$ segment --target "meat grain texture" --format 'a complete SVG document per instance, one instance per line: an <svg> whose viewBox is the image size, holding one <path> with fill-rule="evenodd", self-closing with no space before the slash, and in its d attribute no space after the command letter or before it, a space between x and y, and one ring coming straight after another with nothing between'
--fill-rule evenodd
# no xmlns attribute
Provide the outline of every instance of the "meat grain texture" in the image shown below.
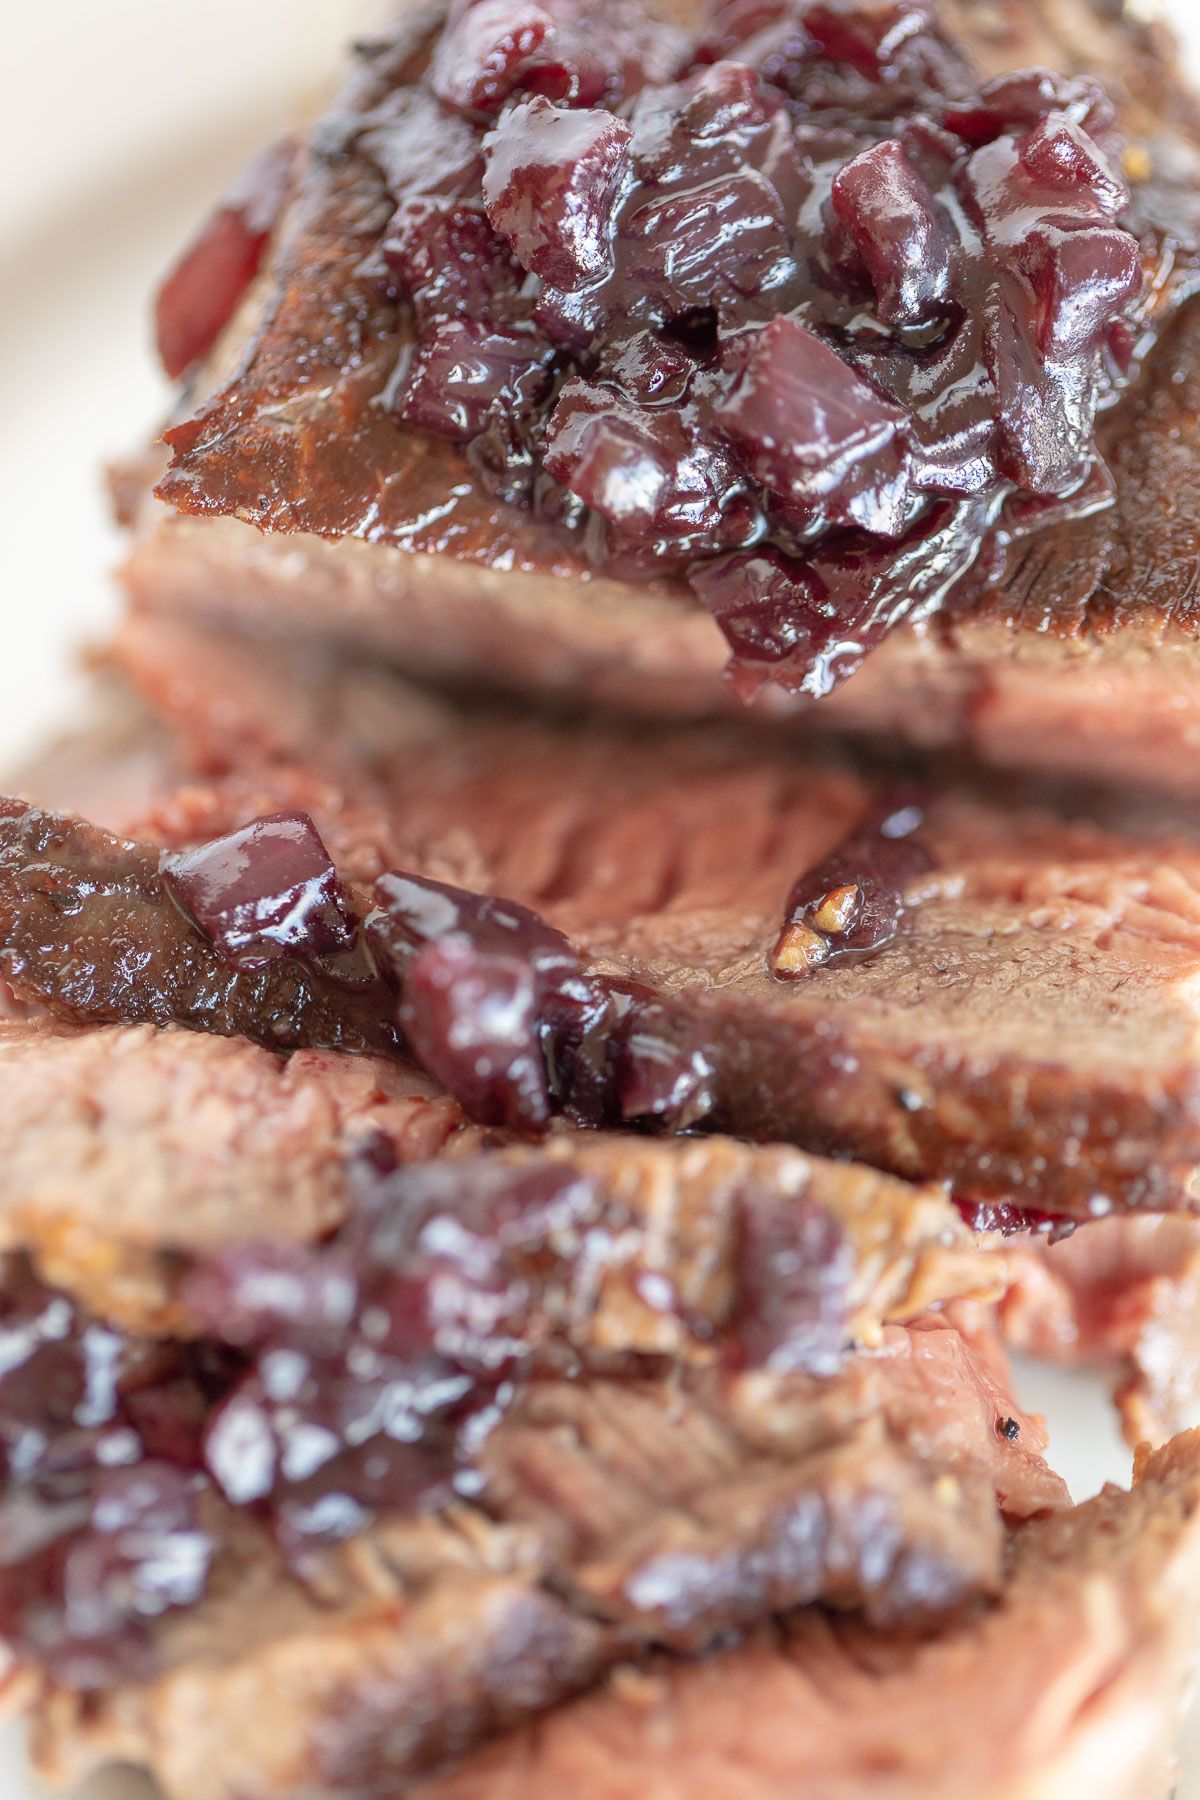
<svg viewBox="0 0 1200 1800"><path fill-rule="evenodd" d="M857 1158L914 1179L950 1179L962 1195L1088 1218L1116 1208L1185 1208L1200 1150L1200 1042L1194 980L1200 936L1200 848L1184 826L1164 835L1130 807L1118 825L945 782L923 794L919 838L931 867L911 883L901 930L871 958L828 963L789 983L768 967L793 883L896 793L891 778L711 728L667 731L590 722L572 725L440 701L378 671L275 656L255 670L250 650L145 623L129 628L115 654L153 704L171 718L203 779L166 793L137 828L162 842L194 842L277 807L307 807L346 877L366 885L392 867L524 902L564 931L597 971L641 980L660 996L668 1029L703 1048L714 1069L710 1126Z"/></svg>
<svg viewBox="0 0 1200 1800"><path fill-rule="evenodd" d="M723 1657L610 1686L417 1791L424 1800L547 1800L572 1788L610 1800L778 1800L801 1792L812 1800L846 1800L864 1793L890 1800L1054 1800L1074 1794L1100 1800L1168 1797L1175 1780L1174 1741L1191 1655L1200 1543L1197 1439L1191 1433L1145 1462L1132 1496L1110 1489L1080 1508L1026 1528L1017 1539L1010 1585L999 1606L919 1646L872 1638L853 1623L809 1612Z"/></svg>
<svg viewBox="0 0 1200 1800"><path fill-rule="evenodd" d="M309 185L280 234L277 261L201 381L214 405L155 502L143 490L124 581L138 613L113 655L169 726L169 743L94 790L93 827L9 804L0 817L0 971L29 1015L0 1027L0 1241L107 1320L152 1335L184 1330L176 1288L191 1259L248 1235L318 1242L346 1218L355 1156L383 1140L399 1163L474 1156L582 1170L621 1212L622 1251L571 1317L580 1349L671 1358L672 1373L532 1384L483 1444L480 1493L425 1517L383 1517L299 1587L254 1523L230 1527L215 1589L194 1612L161 1621L162 1674L84 1699L24 1674L40 1771L67 1780L115 1759L150 1769L173 1800L557 1800L573 1790L594 1800L1045 1800L1166 1796L1200 1597L1200 1438L1187 1434L1140 1461L1136 1486L1071 1509L975 1315L913 1316L994 1290L997 1277L936 1188L1086 1221L1070 1243L1030 1252L1003 1311L1012 1338L1043 1353L1120 1358L1129 1430L1161 1439L1192 1403L1188 1344L1197 1229L1185 1218L1086 1220L1192 1204L1200 1149L1200 842L948 783L916 801L929 868L905 890L901 929L878 953L780 982L769 960L794 881L889 801L892 780L851 759L795 754L783 737L831 727L1194 793L1200 709L1195 569L1200 313L1185 311L1102 434L1117 505L1018 545L985 594L930 627L900 631L815 715L768 701L755 720L775 741L688 720L729 713L716 626L684 593L595 576L537 527L467 490L454 547L399 549L367 541L362 471L384 512L461 475L455 459L368 416L350 450L338 434L397 351L385 336L346 356L310 282L318 263L343 295L374 195L351 163ZM398 1051L391 1014L362 1019L288 969L236 981L162 898L157 853L294 807L311 811L347 880L364 890L391 867L521 900L568 933L594 971L648 984L679 1041L704 1045L715 1095L703 1141L586 1140L564 1128L533 1148L481 1131ZM842 1329L857 1346L834 1373L731 1373L645 1298L650 1273L712 1340L729 1316L745 1194L764 1190L821 1207L853 1251ZM986 66L1105 67L1135 131L1163 108L1193 127L1160 34L1105 6L1029 7L946 4ZM319 650L331 640L431 673L685 721L675 730L471 712ZM252 653L171 617L309 637L313 656Z"/></svg>
<svg viewBox="0 0 1200 1800"><path fill-rule="evenodd" d="M507 1643L514 1652L525 1646L511 1591L495 1583L473 1611L463 1590L453 1593L452 1613L434 1608L318 1621L277 1620L278 1634L229 1661L217 1620L209 1619L209 1658L147 1690L121 1690L84 1711L62 1696L43 1696L36 1717L43 1767L70 1776L111 1755L152 1764L173 1800L221 1800L232 1791L261 1800L339 1800L411 1792L425 1800L522 1800L576 1789L600 1800L783 1800L801 1791L817 1800L849 1800L865 1792L897 1799L1055 1800L1080 1793L1104 1800L1166 1800L1174 1777L1173 1746L1193 1653L1193 1610L1200 1593L1200 1446L1192 1433L1145 1461L1131 1496L1111 1488L1079 1509L1059 1511L1017 1530L1006 1588L1000 1597L928 1637L873 1632L853 1618L808 1609L763 1627L740 1646L697 1662L660 1659L620 1665L596 1691L499 1738L442 1775L406 1784L414 1732L446 1695L428 1670L416 1686L405 1620L419 1629L426 1646L455 1646L460 1677L496 1673L484 1622L508 1608ZM519 1670L525 1693L537 1695L537 1660ZM565 1644L548 1632L542 1640L567 1668ZM485 1644L483 1671L471 1653Z"/></svg>
<svg viewBox="0 0 1200 1800"><path fill-rule="evenodd" d="M223 1800L229 1793L308 1800L402 1793L421 1770L567 1696L654 1644L695 1652L732 1628L753 1626L806 1597L903 1620L902 1641L915 1623L1004 1588L1010 1523L1063 1507L1066 1491L1041 1458L1045 1437L952 1326L931 1321L910 1330L890 1327L878 1349L853 1358L838 1376L537 1385L484 1446L482 1501L435 1518L390 1520L328 1562L319 1584L323 1605L304 1604L291 1584L270 1585L248 1614L239 1563L201 1613L164 1628L167 1674L83 1700L44 1687L34 1709L40 1761L47 1773L69 1777L106 1760L146 1764L178 1800ZM249 1549L260 1585L271 1562L260 1540ZM1011 1440L996 1423L1011 1416L1020 1428Z"/></svg>

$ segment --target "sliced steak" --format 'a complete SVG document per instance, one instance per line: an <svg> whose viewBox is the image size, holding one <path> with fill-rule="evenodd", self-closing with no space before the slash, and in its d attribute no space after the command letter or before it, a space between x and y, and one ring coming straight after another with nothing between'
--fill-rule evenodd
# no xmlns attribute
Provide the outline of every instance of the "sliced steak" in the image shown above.
<svg viewBox="0 0 1200 1800"><path fill-rule="evenodd" d="M292 1573L311 1585L340 1545L360 1541L374 1524L479 1509L507 1526L519 1573L529 1532L539 1545L539 1580L616 1634L693 1647L770 1605L822 1596L881 1616L937 1614L997 1579L1002 1555L995 1508L1017 1517L1059 1500L1062 1486L1040 1461L1041 1431L1011 1406L1004 1371L946 1322L871 1328L872 1349L849 1347L843 1242L813 1236L811 1206L792 1204L796 1227L766 1272L737 1244L726 1279L701 1242L687 1265L658 1267L620 1242L606 1259L576 1173L505 1166L499 1158L407 1170L318 1248L243 1239L192 1259L177 1291L181 1332L165 1339L120 1329L47 1284L20 1254L0 1264L4 1355L0 1418L6 1452L0 1498L0 1636L21 1660L73 1690L92 1692L161 1667L157 1620L186 1620L210 1590L233 1538L257 1520ZM737 1303L759 1296L747 1273L778 1276L770 1307L742 1322ZM708 1320L683 1310L695 1291L724 1302Z"/></svg>
<svg viewBox="0 0 1200 1800"><path fill-rule="evenodd" d="M1023 1417L1015 1444L1000 1427L1012 1407L950 1327L890 1333L837 1377L630 1385L541 1386L495 1430L482 1453L485 1479L479 1501L436 1520L388 1523L325 1566L320 1606L256 1595L251 1615L231 1573L197 1615L164 1625L166 1674L81 1701L46 1684L35 1709L40 1762L54 1776L73 1776L108 1758L148 1765L170 1793L197 1800L227 1796L362 1797L397 1793L420 1768L590 1682L639 1643L699 1647L804 1595L915 1621L1002 1580L1005 1547L996 1502L1014 1520L1061 1505L1064 1493L1039 1460L1037 1428Z"/></svg>
<svg viewBox="0 0 1200 1800"><path fill-rule="evenodd" d="M843 1800L867 1792L887 1800L1025 1800L1034 1795L1086 1794L1096 1800L1167 1800L1175 1779L1174 1742L1194 1660L1193 1617L1200 1580L1200 1442L1190 1433L1148 1459L1131 1496L1111 1488L1086 1505L1029 1526L1016 1535L1010 1578L999 1604L922 1644L871 1635L854 1622L803 1612L742 1647L699 1663L662 1664L612 1680L610 1686L465 1761L460 1769L415 1790L426 1800L554 1800L566 1790L605 1800L730 1800Z"/></svg>
<svg viewBox="0 0 1200 1800"><path fill-rule="evenodd" d="M1005 1333L1014 1346L1036 1356L1100 1369L1115 1379L1115 1396L1129 1443L1160 1442L1200 1420L1200 1222L1182 1218L1105 1219L1055 1245L1023 1246L1018 1239L1006 1242L1003 1253L1012 1281L1000 1310Z"/></svg>
<svg viewBox="0 0 1200 1800"><path fill-rule="evenodd" d="M307 1243L338 1226L348 1207L346 1161L364 1141L386 1140L398 1161L422 1161L440 1154L458 1139L474 1147L482 1137L418 1070L397 1061L303 1050L286 1059L241 1041L146 1025L67 1031L42 1022L0 1027L0 1075L6 1100L0 1116L0 1246L28 1250L46 1279L120 1325L158 1332L180 1325L173 1292L189 1258L246 1236Z"/></svg>
<svg viewBox="0 0 1200 1800"><path fill-rule="evenodd" d="M888 1327L875 1353L860 1353L823 1385L749 1376L728 1397L740 1442L723 1447L706 1423L703 1439L691 1423L687 1443L674 1446L657 1413L613 1389L605 1408L583 1389L531 1390L527 1404L492 1441L484 1455L490 1507L588 1552L574 1567L569 1589L590 1612L640 1630L651 1617L655 1634L680 1649L696 1649L694 1620L713 1606L732 1605L756 1615L781 1610L783 1584L818 1582L823 1600L883 1620L952 1608L957 1574L945 1586L933 1563L910 1558L906 1512L915 1527L932 1494L951 1518L966 1504L978 1554L988 1542L985 1495L994 1496L1004 1516L1018 1520L1062 1503L1066 1491L1041 1460L1044 1434L1019 1412L1015 1433L1007 1426L1009 1394L952 1325L927 1317L906 1330ZM641 1461L668 1476L692 1516L648 1529L638 1496L646 1480ZM906 1473L880 1480L879 1447L883 1442L919 1446L915 1487ZM729 1538L750 1530L755 1547L743 1563L728 1555ZM808 1471L791 1467L781 1481L778 1465L813 1458ZM871 1567L886 1570L878 1593Z"/></svg>
<svg viewBox="0 0 1200 1800"><path fill-rule="evenodd" d="M720 672L728 650L713 619L678 580L648 585L594 570L575 541L487 491L461 447L393 422L374 400L392 382L398 355L396 311L362 270L391 210L376 169L346 149L346 106L370 103L373 66L320 136L307 183L282 230L275 262L202 380L195 419L175 438L180 457L162 489L169 504L145 498L125 579L136 606L355 644L428 672L659 714L715 713L732 704ZM839 691L801 713L771 692L758 710L764 718L863 731L924 745L967 745L997 762L1053 766L1188 789L1200 724L1193 606L1198 315L1193 307L1156 354L1141 388L1101 423L1101 449L1116 478L1116 506L1021 538L970 600L926 623L900 626ZM1167 119L1194 134L1195 106L1181 88L1168 35L1105 5L1076 0L1053 17L1030 5L941 7L987 74L1031 64L1103 75L1135 143L1134 172Z"/></svg>
<svg viewBox="0 0 1200 1800"><path fill-rule="evenodd" d="M343 1223L353 1203L352 1164L364 1146L401 1164L479 1157L494 1135L470 1127L458 1108L417 1072L393 1061L302 1050L285 1059L239 1041L144 1026L65 1031L34 1024L0 1027L0 1058L6 1102L0 1126L0 1246L28 1251L45 1279L122 1327L157 1332L185 1328L176 1291L192 1259L247 1240L303 1244L321 1240ZM823 1161L783 1147L753 1148L715 1137L689 1142L570 1134L537 1148L489 1148L487 1162L502 1170L558 1173L587 1186L592 1252L574 1282L576 1317L603 1343L666 1354L698 1353L693 1329L721 1326L744 1301L739 1288L771 1250L770 1242L744 1245L742 1220L776 1208L784 1237L790 1208L839 1242L838 1285L828 1291L833 1342L873 1340L883 1322L911 1318L930 1305L998 1287L957 1215L935 1188L919 1189L866 1169ZM639 1283L664 1282L674 1302L638 1303ZM465 1165L459 1192L470 1187L471 1162Z"/></svg>
<svg viewBox="0 0 1200 1800"><path fill-rule="evenodd" d="M11 1151L0 1186L0 1449L0 1637L59 1682L88 1692L159 1665L152 1620L194 1608L224 1552L227 1514L267 1521L284 1556L309 1581L331 1542L361 1537L374 1520L470 1502L541 1541L547 1588L570 1612L548 1666L575 1688L633 1636L697 1645L763 1608L763 1593L828 1597L883 1613L938 1611L996 1576L995 1499L1014 1514L1055 1499L1032 1426L1011 1454L991 1442L1008 1414L1003 1381L946 1327L935 1352L886 1322L995 1287L994 1273L943 1194L786 1148L562 1131L536 1145L468 1129L456 1107L400 1063L312 1050L285 1058L237 1040L141 1025L68 1031L43 1019L3 1028ZM646 1393L643 1455L665 1457L671 1510L685 1493L696 1522L614 1512L630 1470L618 1453ZM929 1467L911 1394L937 1382L900 1366L908 1359L943 1371L943 1454ZM589 1433L599 1447L577 1462L576 1518L552 1480ZM535 1635L552 1600L515 1596ZM898 1452L875 1455L881 1418L895 1415ZM960 1469L962 1440L986 1450L986 1470ZM567 1656L575 1639L595 1646L591 1662ZM876 1347L867 1367L850 1354L855 1340Z"/></svg>
<svg viewBox="0 0 1200 1800"><path fill-rule="evenodd" d="M869 957L832 961L785 981L771 968L789 884L778 864L792 831L763 846L763 811L741 811L739 822L768 854L748 878L731 853L712 788L699 789L688 771L686 798L714 822L708 837L681 847L699 866L658 871L634 850L639 837L664 853L687 816L667 809L663 786L632 817L612 821L625 843L621 859L598 864L595 892L579 886L550 905L602 978L632 981L656 997L656 1032L671 1066L703 1068L704 1122L717 1128L844 1153L915 1178L950 1178L967 1197L1014 1200L1057 1214L1188 1205L1199 1147L1194 897L1185 862L1034 813L1016 819L940 797L926 807L920 839L933 866L910 886L905 927ZM149 1019L281 1042L349 1047L394 1036L395 997L388 985L340 987L300 956L246 972L222 956L162 890L158 851L10 802L0 828L0 969L17 996L76 1020ZM426 877L412 849L453 819L452 846L481 861L520 799L514 782L492 804L486 788L503 780L503 756L484 779L438 785L424 767L421 798L379 811L377 841L355 846L387 867L399 838L412 847L397 865ZM839 817L849 826L870 794L836 780L791 793L793 841L817 843ZM517 817L528 828L552 820L543 792ZM821 864L796 844L794 873ZM596 833L586 841L585 861L610 848ZM317 818L338 850L337 816ZM478 838L467 830L467 808L481 808ZM521 843L508 835L501 857L510 865ZM722 800L747 791L740 770Z"/></svg>
<svg viewBox="0 0 1200 1800"><path fill-rule="evenodd" d="M1088 1218L1112 1207L1186 1208L1200 1148L1196 1000L1198 847L1178 828L1166 834L1131 816L1124 830L948 784L924 796L917 841L926 867L909 877L893 937L869 955L832 957L791 981L771 971L795 886L896 795L888 780L714 730L654 732L462 711L372 673L361 686L344 667L301 664L290 687L280 660L256 692L245 649L206 641L189 651L176 631L142 631L128 637L122 655L148 695L172 711L201 768L218 761L215 719L231 718L237 768L167 794L140 828L171 844L189 843L242 824L255 810L307 806L345 876L365 885L390 867L525 903L564 931L599 976L636 981L660 997L659 1035L710 1068L708 1126L845 1154L910 1177L950 1179L962 1195ZM215 711L224 658L241 660L240 684L226 714Z"/></svg>
<svg viewBox="0 0 1200 1800"><path fill-rule="evenodd" d="M478 1169L481 1190L510 1172L561 1177L585 1193L591 1252L565 1286L578 1324L601 1346L700 1355L695 1329L723 1329L777 1254L792 1254L803 1238L789 1238L789 1212L810 1232L813 1261L833 1257L837 1278L820 1303L831 1341L874 1341L882 1324L997 1286L956 1213L939 1191L778 1146L748 1147L714 1135L688 1142L563 1131L537 1147L469 1126L458 1106L413 1065L399 1059L304 1049L287 1056L232 1038L147 1025L78 1028L38 1017L0 1027L7 1105L0 1127L0 1242L31 1255L43 1277L119 1326L156 1332L187 1329L177 1290L192 1261L243 1241L306 1244L325 1238L347 1219L362 1152L397 1166L476 1157L446 1189L443 1205L461 1206ZM177 737L131 715L127 696L119 729L89 730L28 770L26 785L38 796L68 802L102 791L114 823L121 823L120 793L134 812L205 788L181 789L173 755L195 762L201 725ZM192 638L175 666L176 706L205 705L224 683L225 754L245 727L244 761L254 766L268 752L251 719L263 696L253 661L243 663L243 702L228 672L238 650ZM356 683L330 747L351 717L359 720L356 747L338 754L346 770L370 757L372 706ZM305 736L309 691L282 679L275 694ZM562 1219L564 1270L584 1214ZM390 734L393 695L385 682L374 715ZM187 922L168 912L172 934Z"/></svg>
<svg viewBox="0 0 1200 1800"><path fill-rule="evenodd" d="M158 852L126 842L109 833L13 800L0 808L0 880L7 897L0 972L19 997L61 1017L105 1021L172 1023L248 1036L284 1049L309 1044L373 1052L396 1046L387 998L362 979L358 966L343 968L287 954L241 966L221 956L193 925L169 888Z"/></svg>

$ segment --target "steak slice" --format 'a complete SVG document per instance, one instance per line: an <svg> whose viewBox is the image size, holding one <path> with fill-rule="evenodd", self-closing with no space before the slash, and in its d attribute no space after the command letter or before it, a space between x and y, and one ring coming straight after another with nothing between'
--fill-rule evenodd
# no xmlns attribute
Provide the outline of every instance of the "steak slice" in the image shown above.
<svg viewBox="0 0 1200 1800"><path fill-rule="evenodd" d="M540 1146L522 1146L476 1128L418 1072L393 1061L300 1050L286 1059L240 1041L144 1026L65 1031L37 1023L0 1027L0 1059L6 1102L0 1122L0 1248L27 1251L42 1277L109 1322L150 1334L192 1333L178 1290L194 1261L245 1242L302 1245L319 1242L343 1224L356 1203L356 1161L364 1153L407 1166L449 1157L461 1165L440 1202L448 1215L505 1175L561 1178L591 1195L561 1226L560 1277L571 1332L600 1350L705 1359L704 1337L748 1310L776 1255L810 1242L815 1284L827 1257L829 1285L811 1290L825 1344L877 1341L881 1327L955 1298L998 1293L998 1278L941 1192L780 1146L750 1147L719 1137L677 1141L567 1132ZM590 1249L570 1248L586 1220ZM807 1221L798 1240L790 1220Z"/></svg>
<svg viewBox="0 0 1200 1800"><path fill-rule="evenodd" d="M627 1282L635 1271L669 1283L689 1317L716 1324L731 1314L744 1271L772 1253L769 1237L743 1243L745 1217L793 1207L828 1225L846 1280L837 1292L835 1331L858 1341L874 1341L881 1326L953 1299L996 1291L996 1278L974 1253L973 1239L941 1192L781 1146L749 1147L715 1135L684 1142L561 1130L537 1147L473 1125L421 1070L403 1059L306 1049L286 1055L234 1038L143 1024L77 1027L40 1016L0 1025L6 1106L0 1114L0 1248L27 1251L44 1279L126 1329L154 1332L187 1329L176 1291L192 1260L241 1241L306 1244L326 1238L354 1205L355 1167L364 1151L398 1166L481 1157L511 1171L560 1172L593 1190L593 1225L606 1235L576 1293L581 1321L596 1309L608 1266L614 1288L602 1324L614 1347L637 1326L637 1348L682 1354L692 1341L669 1309L638 1306ZM62 805L103 794L112 824L150 807L204 803L208 789L184 786L176 759L196 760L201 713L185 733L131 717L127 694L119 719L63 743L27 771L25 787ZM269 754L251 712L264 699L259 670L233 647L193 637L174 670L176 706L216 704L225 717L224 750L255 767ZM357 686L338 727L357 717L361 739L338 757L347 770L369 757L371 705ZM281 679L274 693L302 738L307 730L308 689ZM390 683L373 712L391 731ZM172 934L186 922L169 912Z"/></svg>
<svg viewBox="0 0 1200 1800"><path fill-rule="evenodd" d="M1194 1659L1193 1616L1200 1580L1200 1441L1188 1433L1145 1461L1131 1495L1111 1488L1084 1505L1018 1532L1008 1584L998 1604L922 1644L871 1635L853 1621L804 1612L737 1649L698 1663L658 1665L630 1676L469 1758L458 1769L415 1790L423 1800L548 1800L572 1790L603 1800L710 1800L843 1800L867 1792L887 1800L1030 1800L1030 1796L1088 1795L1090 1800L1167 1800L1175 1778L1174 1741Z"/></svg>
<svg viewBox="0 0 1200 1800"><path fill-rule="evenodd" d="M933 1324L910 1332L894 1330L835 1377L627 1385L542 1385L496 1429L483 1450L485 1484L477 1507L458 1507L441 1519L389 1522L330 1561L319 1581L321 1605L268 1582L259 1545L250 1607L235 1564L200 1613L163 1624L166 1673L81 1700L44 1682L34 1704L38 1759L45 1773L69 1779L110 1758L149 1766L171 1796L218 1800L230 1793L305 1800L394 1795L421 1769L595 1679L639 1644L665 1643L694 1651L723 1631L753 1623L804 1594L915 1620L1002 1580L1005 1544L997 1503L1014 1520L1061 1505L1064 1493L1035 1452L1039 1438L948 1325ZM998 1426L1012 1415L1022 1426L1015 1443Z"/></svg>
<svg viewBox="0 0 1200 1800"><path fill-rule="evenodd" d="M712 1067L711 1127L850 1156L913 1178L950 1179L962 1195L1088 1218L1114 1207L1188 1207L1200 1142L1195 991L1197 848L1181 827L1166 833L1139 817L1101 824L1023 800L1006 801L948 782L925 796L917 839L930 866L914 878L895 936L870 956L834 958L787 982L769 968L794 884L895 796L891 782L841 763L770 750L733 732L637 730L462 710L379 675L318 662L252 676L249 649L145 627L128 635L119 653L144 692L173 716L200 769L220 762L218 719L224 721L236 765L168 795L139 828L176 845L231 829L260 809L308 808L345 876L364 885L390 867L524 902L563 930L599 973L642 982L661 997L661 1027ZM236 660L239 680L226 689L221 670Z"/></svg>
<svg viewBox="0 0 1200 1800"><path fill-rule="evenodd" d="M387 997L359 981L356 968L348 980L316 961L287 954L243 967L223 958L191 923L169 891L156 850L12 800L0 807L0 880L9 896L0 972L21 999L68 1018L181 1024L249 1036L285 1049L313 1043L368 1052L395 1047L396 1034Z"/></svg>
<svg viewBox="0 0 1200 1800"><path fill-rule="evenodd" d="M673 1055L705 1066L709 1126L851 1156L916 1179L951 1179L965 1198L1013 1200L1046 1212L1087 1216L1116 1207L1187 1207L1199 1149L1194 854L1139 847L1035 813L1013 818L942 795L926 806L921 838L935 869L918 880L906 927L869 959L830 963L790 983L769 967L789 884L773 858L741 887L718 829L710 842L723 867L699 867L690 894L684 869L655 894L620 895L614 877L626 868L643 890L652 872L648 861L601 864L597 892L577 891L549 906L604 977L633 980L658 996L657 1029ZM283 1043L343 1046L386 1041L394 996L326 986L299 957L248 974L224 961L160 889L157 850L9 802L0 825L0 970L18 997L78 1020L149 1019ZM870 791L810 780L799 798L794 830L816 844L839 816L850 826ZM437 794L437 826L455 820L455 847L486 855L486 842L470 843L466 807L484 802L482 839L503 822L469 779L457 799ZM401 803L379 815L382 842L418 844L427 826ZM647 807L616 828L633 836L655 828ZM338 853L337 816L316 814ZM659 840L683 819L659 812ZM715 795L691 790L692 804L711 809ZM742 827L761 834L763 817L744 814ZM796 847L795 873L818 860ZM436 785L424 769L427 802Z"/></svg>
<svg viewBox="0 0 1200 1800"><path fill-rule="evenodd" d="M374 401L391 379L398 355L394 312L363 274L364 249L390 212L376 172L350 154L325 155L344 110L318 141L318 157L281 233L275 263L201 380L199 402L160 501L145 496L124 576L135 606L362 647L428 673L658 714L717 714L733 704L720 674L728 650L711 616L680 583L641 584L597 573L559 533L485 491L460 448L395 424ZM900 627L835 694L801 713L771 692L759 714L803 726L846 728L914 743L969 747L998 763L1060 767L1187 790L1200 726L1193 596L1200 314L1193 306L1162 345L1139 389L1101 423L1101 448L1116 477L1115 507L1023 538L971 603L922 625ZM1142 149L1167 118L1194 134L1195 106L1182 91L1169 38L1123 11L1078 0L1054 13L1012 1L1002 9L970 3L940 9L989 73L1030 64L1102 74Z"/></svg>
<svg viewBox="0 0 1200 1800"><path fill-rule="evenodd" d="M43 1021L0 1026L0 1076L6 1101L0 1113L0 1248L28 1250L44 1277L108 1319L132 1329L167 1332L181 1325L173 1294L188 1259L246 1236L304 1242L322 1237L342 1222L348 1204L346 1162L363 1142L385 1140L398 1161L428 1161L457 1143L476 1148L482 1137L417 1069L396 1061L308 1050L286 1059L245 1042L145 1025L66 1030Z"/></svg>
<svg viewBox="0 0 1200 1800"><path fill-rule="evenodd" d="M1105 1219L1055 1245L1027 1245L1008 1239L1003 1250L1009 1282L1000 1313L1006 1336L1015 1347L1041 1358L1099 1368L1114 1378L1116 1401L1129 1444L1158 1443L1200 1420L1200 1222L1184 1218Z"/></svg>

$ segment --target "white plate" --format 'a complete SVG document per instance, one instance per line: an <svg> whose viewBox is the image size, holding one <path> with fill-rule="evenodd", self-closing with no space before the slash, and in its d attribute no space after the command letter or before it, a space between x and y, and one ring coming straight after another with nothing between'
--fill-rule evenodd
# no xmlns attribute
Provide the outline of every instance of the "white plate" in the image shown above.
<svg viewBox="0 0 1200 1800"><path fill-rule="evenodd" d="M0 658L0 767L23 759L35 737L68 721L83 689L71 666L73 650L115 616L116 602L105 576L118 547L106 514L99 473L103 460L137 444L167 400L147 347L146 298L153 280L207 202L258 143L319 89L348 26L374 10L359 0L207 0L203 7L129 0L56 0L6 11L4 53L10 77L0 112L0 296L0 354L3 654ZM1024 1369L1022 1397L1051 1418L1054 1460L1081 1499L1109 1479L1128 1480L1129 1461L1096 1381ZM23 1769L19 1731L0 1731L0 1800L45 1800ZM116 1775L88 1785L85 1800L145 1800L147 1789L132 1778ZM1200 1800L1200 1717L1193 1724L1180 1800ZM1200 18L1188 27L1200 52Z"/></svg>

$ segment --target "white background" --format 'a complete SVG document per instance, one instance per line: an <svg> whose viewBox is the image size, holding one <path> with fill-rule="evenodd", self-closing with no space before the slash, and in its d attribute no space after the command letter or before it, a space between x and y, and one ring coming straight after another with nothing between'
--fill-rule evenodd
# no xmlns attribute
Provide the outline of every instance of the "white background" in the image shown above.
<svg viewBox="0 0 1200 1800"><path fill-rule="evenodd" d="M211 198L259 143L319 96L337 47L372 9L360 0L30 0L4 9L5 95L0 111L0 708L0 767L25 759L37 736L70 722L84 688L72 669L73 647L101 634L117 605L106 576L119 546L107 519L98 468L105 458L137 445L160 414L167 393L149 352L146 297L156 276ZM1128 1460L1095 1382L1026 1371L1022 1397L1052 1418L1052 1456L1081 1498L1107 1478L1127 1480ZM22 1769L19 1732L0 1732L0 1800L43 1800ZM144 1800L142 1784L117 1776L90 1785L85 1800ZM1192 1731L1182 1800L1200 1800L1200 1724ZM1176 10L1200 60L1200 21L1190 0Z"/></svg>

